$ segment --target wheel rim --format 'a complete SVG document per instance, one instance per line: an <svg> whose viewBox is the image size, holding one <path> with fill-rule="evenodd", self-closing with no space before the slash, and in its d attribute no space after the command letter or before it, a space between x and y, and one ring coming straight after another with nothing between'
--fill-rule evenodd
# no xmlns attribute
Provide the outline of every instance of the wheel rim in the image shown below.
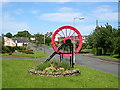
<svg viewBox="0 0 120 90"><path fill-rule="evenodd" d="M53 49L57 52L57 50L59 54L60 53L60 52L63 53L61 52L66 53L69 51L67 49L69 48L65 49L65 46L62 50L58 51L58 49L56 48L60 47L63 43L66 43L64 42L68 39L70 39L74 46L74 54L78 53L80 50L82 46L82 37L79 31L75 28L71 26L63 26L59 28L54 32L54 34L52 36L52 45ZM60 54L61 55L66 56L64 57L69 57L73 55L71 54Z"/></svg>

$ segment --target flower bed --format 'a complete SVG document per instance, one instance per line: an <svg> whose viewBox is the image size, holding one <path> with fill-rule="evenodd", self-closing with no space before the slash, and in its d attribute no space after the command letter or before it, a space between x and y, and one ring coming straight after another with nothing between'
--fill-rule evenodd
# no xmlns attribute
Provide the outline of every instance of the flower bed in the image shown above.
<svg viewBox="0 0 120 90"><path fill-rule="evenodd" d="M80 74L80 70L79 69L71 70L69 69L71 69L68 63L69 62L50 62L46 63L42 63L42 64L37 66L33 68L28 71L31 75L32 74L43 76L55 77L66 76L76 76Z"/></svg>
<svg viewBox="0 0 120 90"><path fill-rule="evenodd" d="M76 76L80 75L80 70L79 69L71 70L61 71L57 72L53 72L43 71L39 71L34 68L33 68L28 71L28 72L33 75L47 76L50 77L55 77L68 76Z"/></svg>

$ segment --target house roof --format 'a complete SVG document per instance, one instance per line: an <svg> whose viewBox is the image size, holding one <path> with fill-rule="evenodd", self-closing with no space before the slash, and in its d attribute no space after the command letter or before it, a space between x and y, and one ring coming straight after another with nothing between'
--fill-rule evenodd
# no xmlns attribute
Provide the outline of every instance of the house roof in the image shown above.
<svg viewBox="0 0 120 90"><path fill-rule="evenodd" d="M15 42L16 42L17 39L17 43L24 43L28 41L28 38L22 37L15 37L11 39Z"/></svg>

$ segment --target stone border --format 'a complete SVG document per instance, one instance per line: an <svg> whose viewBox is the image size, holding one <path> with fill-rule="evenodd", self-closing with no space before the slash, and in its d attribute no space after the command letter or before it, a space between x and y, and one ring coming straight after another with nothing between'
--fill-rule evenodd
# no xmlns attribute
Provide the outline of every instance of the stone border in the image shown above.
<svg viewBox="0 0 120 90"><path fill-rule="evenodd" d="M39 71L34 69L36 68L33 68L28 71L31 75L47 76L50 77L57 77L70 76L76 76L80 75L80 70L78 69L65 71L63 72L58 71L60 72L53 72Z"/></svg>

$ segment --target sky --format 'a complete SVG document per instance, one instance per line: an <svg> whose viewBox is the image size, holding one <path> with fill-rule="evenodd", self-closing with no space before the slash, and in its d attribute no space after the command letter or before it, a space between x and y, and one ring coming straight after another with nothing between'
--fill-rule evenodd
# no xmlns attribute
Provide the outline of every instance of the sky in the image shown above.
<svg viewBox="0 0 120 90"><path fill-rule="evenodd" d="M5 2L3 3L2 4L2 23L0 20L0 24L2 24L2 30L1 32L5 34L9 32L13 33L11 34L15 34L19 31L27 30L28 31L33 35L33 34L40 33L44 34L48 32L53 32L60 27L68 25L69 26L73 26L79 30L82 35L88 35L92 33L92 32L95 28L96 24L96 20L98 20L98 25L104 25L108 22L109 24L113 26L113 28L117 28L118 26L118 3L116 2ZM85 18L83 20L77 19L80 18L83 17ZM75 24L74 22L74 18L76 18L75 20Z"/></svg>

